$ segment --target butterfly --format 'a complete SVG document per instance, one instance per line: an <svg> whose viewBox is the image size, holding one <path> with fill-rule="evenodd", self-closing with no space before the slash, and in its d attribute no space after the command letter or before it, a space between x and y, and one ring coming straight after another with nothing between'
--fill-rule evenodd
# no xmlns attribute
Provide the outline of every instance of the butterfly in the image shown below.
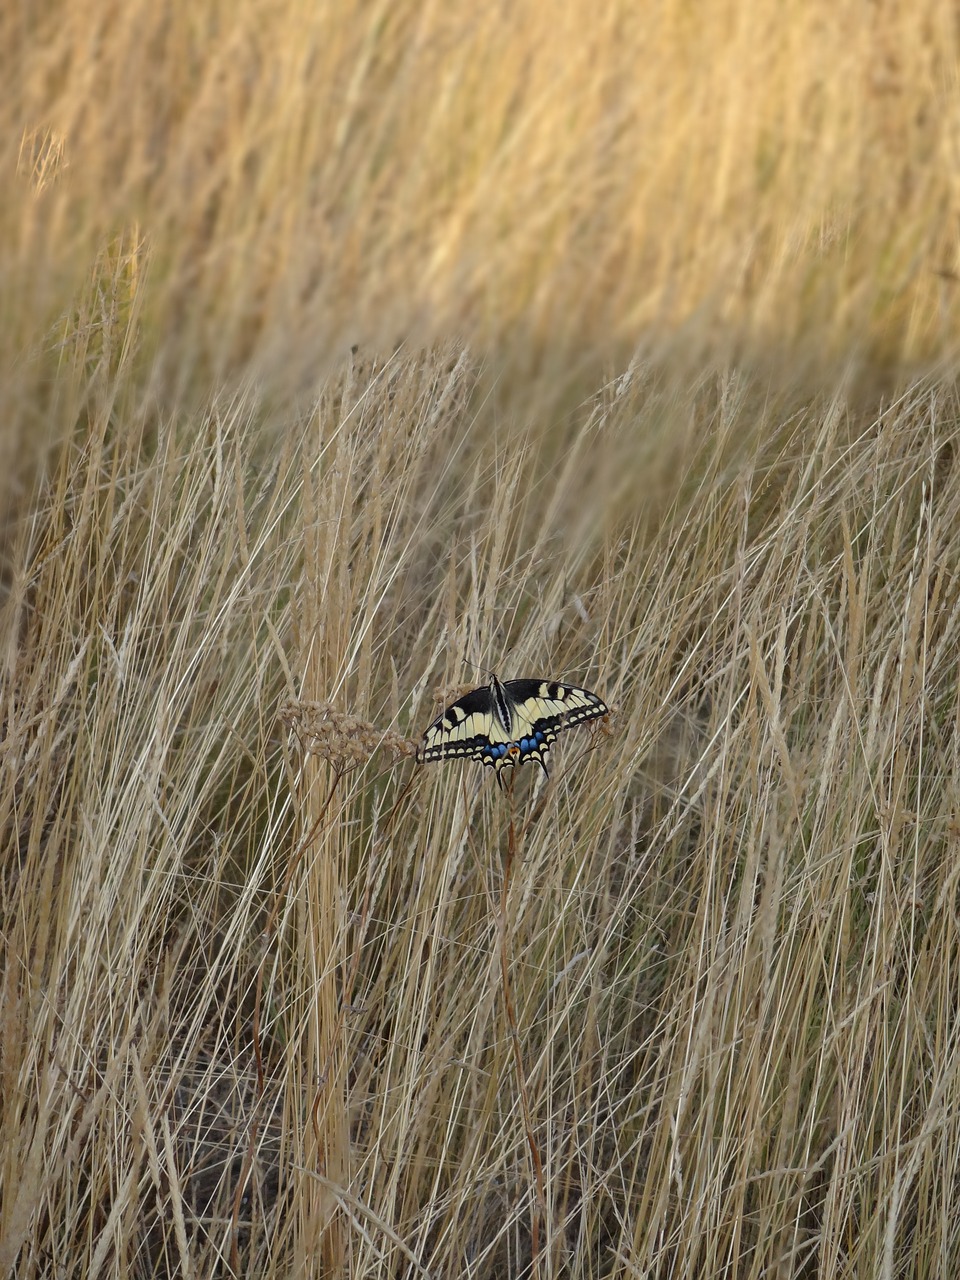
<svg viewBox="0 0 960 1280"><path fill-rule="evenodd" d="M418 756L422 763L450 757L471 757L493 768L502 787L501 772L530 760L536 761L548 777L545 758L550 746L563 729L608 715L608 707L597 695L587 689L539 679L522 679L503 682L493 675L489 685L476 688L450 705L426 730Z"/></svg>

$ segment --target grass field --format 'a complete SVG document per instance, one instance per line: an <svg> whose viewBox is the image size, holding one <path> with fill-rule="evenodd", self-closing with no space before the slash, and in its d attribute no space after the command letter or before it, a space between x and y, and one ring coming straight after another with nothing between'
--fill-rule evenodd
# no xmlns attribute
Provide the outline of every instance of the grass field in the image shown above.
<svg viewBox="0 0 960 1280"><path fill-rule="evenodd" d="M0 746L0 1276L491 1277L931 1280L960 1274L960 780L957 661L960 644L960 397L956 391L960 122L956 13L948 3L687 4L534 6L221 4L176 7L82 2L18 8L2 47L0 258L3 719ZM416 763L416 741L445 704L489 670L583 683L614 708L607 722L560 735L547 784L531 766L504 793L476 762Z"/></svg>

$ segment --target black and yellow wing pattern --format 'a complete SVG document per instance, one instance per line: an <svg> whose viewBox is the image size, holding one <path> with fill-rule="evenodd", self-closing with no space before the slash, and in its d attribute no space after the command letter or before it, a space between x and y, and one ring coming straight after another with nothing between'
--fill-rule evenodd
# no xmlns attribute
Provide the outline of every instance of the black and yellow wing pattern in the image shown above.
<svg viewBox="0 0 960 1280"><path fill-rule="evenodd" d="M609 709L597 695L583 688L539 679L524 679L502 682L494 676L490 685L474 689L449 706L424 733L418 759L425 762L448 758L474 758L495 769L499 782L502 769L515 767L529 760L536 761L547 774L545 755L560 732L577 724L605 716Z"/></svg>

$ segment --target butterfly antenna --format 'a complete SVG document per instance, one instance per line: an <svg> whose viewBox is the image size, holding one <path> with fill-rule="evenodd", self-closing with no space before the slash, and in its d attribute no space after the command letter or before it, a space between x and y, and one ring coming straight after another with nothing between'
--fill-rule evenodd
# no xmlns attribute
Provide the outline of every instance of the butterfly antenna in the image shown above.
<svg viewBox="0 0 960 1280"><path fill-rule="evenodd" d="M464 664L469 665L489 678L491 681L497 679L497 677L495 673L485 668L479 664L475 663L468 659L464 658L462 660Z"/></svg>

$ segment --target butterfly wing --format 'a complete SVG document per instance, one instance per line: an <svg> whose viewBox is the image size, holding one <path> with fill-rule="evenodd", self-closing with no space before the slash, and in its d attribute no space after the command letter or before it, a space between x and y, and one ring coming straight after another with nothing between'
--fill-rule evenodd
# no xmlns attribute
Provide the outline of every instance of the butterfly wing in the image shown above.
<svg viewBox="0 0 960 1280"><path fill-rule="evenodd" d="M582 688L536 679L506 681L475 689L448 707L425 732L419 758L425 762L451 757L470 757L494 768L499 776L501 770L535 759L546 772L545 755L562 729L606 715L608 708L596 694ZM509 716L510 729L505 729L503 711Z"/></svg>
<svg viewBox="0 0 960 1280"><path fill-rule="evenodd" d="M507 743L509 739L496 717L490 688L485 686L473 690L449 706L429 727L424 734L419 759L425 762L451 757L472 757L482 759L484 763L494 763L488 756L492 749Z"/></svg>
<svg viewBox="0 0 960 1280"><path fill-rule="evenodd" d="M557 682L530 679L505 682L504 687L512 709L514 724L513 745L520 749L511 760L509 753L500 763L500 767L536 759L546 773L544 757L560 732L577 724L602 717L608 713L608 707L597 695L586 689Z"/></svg>

